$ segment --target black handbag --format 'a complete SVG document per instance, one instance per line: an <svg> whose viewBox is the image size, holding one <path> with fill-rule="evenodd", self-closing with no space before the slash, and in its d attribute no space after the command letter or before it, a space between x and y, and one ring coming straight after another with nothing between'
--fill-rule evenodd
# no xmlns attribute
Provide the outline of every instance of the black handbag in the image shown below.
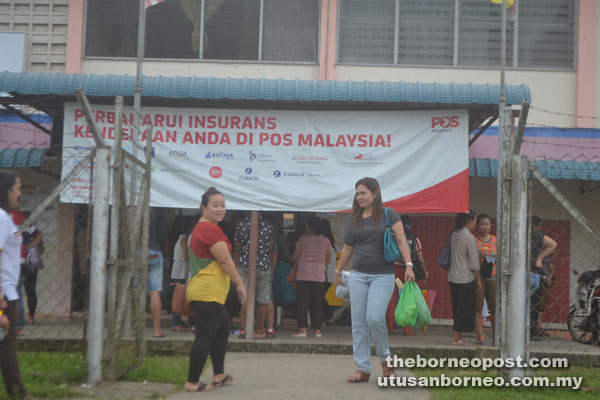
<svg viewBox="0 0 600 400"><path fill-rule="evenodd" d="M480 266L480 270L481 278L484 280L490 279L492 276L492 274L494 263L486 260L484 259Z"/></svg>

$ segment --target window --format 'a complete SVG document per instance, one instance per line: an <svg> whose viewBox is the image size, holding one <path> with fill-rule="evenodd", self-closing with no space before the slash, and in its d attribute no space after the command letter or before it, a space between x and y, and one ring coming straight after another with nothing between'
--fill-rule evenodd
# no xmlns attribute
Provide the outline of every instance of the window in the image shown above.
<svg viewBox="0 0 600 400"><path fill-rule="evenodd" d="M89 0L87 3L87 14L85 48L85 56L120 57L136 57L137 43L138 16L139 2L128 0Z"/></svg>
<svg viewBox="0 0 600 400"><path fill-rule="evenodd" d="M316 62L318 51L319 0L166 0L146 10L145 58L278 61L289 62ZM116 57L136 57L139 0L87 0L86 42L85 56Z"/></svg>
<svg viewBox="0 0 600 400"><path fill-rule="evenodd" d="M454 5L452 1L444 0L402 0L399 12L398 64L452 65L453 57Z"/></svg>
<svg viewBox="0 0 600 400"><path fill-rule="evenodd" d="M465 1L460 1L458 53L458 65L473 66L500 66L501 36L501 6L486 1L482 2L477 0ZM507 20L506 66L512 66L512 51L514 22Z"/></svg>
<svg viewBox="0 0 600 400"><path fill-rule="evenodd" d="M561 68L573 68L575 41L575 1L551 0L545 0L544 3L521 1L519 13L519 43L518 66L527 67L543 66Z"/></svg>
<svg viewBox="0 0 600 400"><path fill-rule="evenodd" d="M500 66L501 28L501 6L493 4L488 0L340 0L339 49L339 63L400 64L494 67ZM575 53L575 0L521 0L515 2L515 7L507 10L506 65L510 67L549 68L573 68Z"/></svg>

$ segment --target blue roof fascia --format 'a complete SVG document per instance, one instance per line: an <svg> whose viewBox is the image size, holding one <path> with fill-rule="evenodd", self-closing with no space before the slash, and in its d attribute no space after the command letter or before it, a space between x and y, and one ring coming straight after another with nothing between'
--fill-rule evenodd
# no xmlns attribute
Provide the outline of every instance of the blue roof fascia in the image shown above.
<svg viewBox="0 0 600 400"><path fill-rule="evenodd" d="M0 123L29 123L21 117L17 115L10 113L5 112L1 112L0 108ZM24 114L30 118L34 121L41 124L52 124L52 116L45 114L36 114Z"/></svg>
<svg viewBox="0 0 600 400"><path fill-rule="evenodd" d="M34 167L38 167L42 166L44 160L44 156L48 149L28 148L4 148L0 150L0 168Z"/></svg>
<svg viewBox="0 0 600 400"><path fill-rule="evenodd" d="M585 180L589 180L600 181L600 162L563 161L559 160L533 160L534 165L538 168L543 175L550 179ZM498 168L497 159L493 159L469 158L469 176L474 177L498 177Z"/></svg>
<svg viewBox="0 0 600 400"><path fill-rule="evenodd" d="M526 126L524 133L524 137L534 137L557 138L568 138L591 139L600 139L600 129L592 128L570 128L548 127L540 127ZM498 126L490 126L483 134L483 136L498 136Z"/></svg>
<svg viewBox="0 0 600 400"><path fill-rule="evenodd" d="M192 98L199 99L209 99L318 102L369 102L441 104L459 105L478 104L497 104L499 96L499 85L465 83L415 83L379 81L335 81L233 78L144 76L142 82L142 96L176 99ZM82 87L88 96L110 97L117 96L134 96L135 77L128 75L89 75L50 73L23 73L0 72L0 92L5 92L32 95L68 95ZM516 105L531 101L531 94L528 85L505 85L506 103Z"/></svg>

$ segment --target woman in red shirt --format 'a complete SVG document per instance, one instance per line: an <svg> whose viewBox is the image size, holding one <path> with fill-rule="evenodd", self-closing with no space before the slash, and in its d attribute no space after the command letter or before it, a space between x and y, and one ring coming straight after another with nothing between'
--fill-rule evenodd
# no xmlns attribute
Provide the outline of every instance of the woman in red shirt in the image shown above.
<svg viewBox="0 0 600 400"><path fill-rule="evenodd" d="M188 282L186 296L196 314L195 319L196 329L195 338L190 355L190 362L188 378L183 390L189 392L210 390L231 382L234 378L224 373L224 362L230 328L228 315L224 306L230 286L231 280L236 288L240 301L245 302L246 291L231 256L232 247L227 237L217 224L224 219L226 211L224 196L215 187L210 187L203 195L200 209L201 217L194 229L191 236L189 250L189 266L192 277ZM213 369L213 379L211 384L204 384L198 380L210 352Z"/></svg>

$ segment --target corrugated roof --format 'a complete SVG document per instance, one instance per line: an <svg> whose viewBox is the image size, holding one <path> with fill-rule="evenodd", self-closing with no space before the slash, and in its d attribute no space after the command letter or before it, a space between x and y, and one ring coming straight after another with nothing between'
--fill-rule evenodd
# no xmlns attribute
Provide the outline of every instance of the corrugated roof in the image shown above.
<svg viewBox="0 0 600 400"><path fill-rule="evenodd" d="M561 161L559 160L534 160L533 162L543 175L550 179L565 179L588 180L600 181L600 162ZM497 159L469 158L469 175L472 177L497 177L498 173L498 168Z"/></svg>
<svg viewBox="0 0 600 400"><path fill-rule="evenodd" d="M40 167L43 163L44 156L48 149L28 148L4 148L0 150L0 168L32 167Z"/></svg>
<svg viewBox="0 0 600 400"><path fill-rule="evenodd" d="M452 83L424 83L356 81L334 81L233 78L144 76L142 83L142 96L178 99L190 98L199 99L263 100L271 101L342 102L393 102L443 104L497 104L500 86L492 84ZM91 75L48 73L23 73L0 72L0 92L16 93L30 95L67 95L82 87L88 96L134 96L135 77L128 75ZM520 104L531 99L530 91L527 85L505 85L506 104Z"/></svg>

